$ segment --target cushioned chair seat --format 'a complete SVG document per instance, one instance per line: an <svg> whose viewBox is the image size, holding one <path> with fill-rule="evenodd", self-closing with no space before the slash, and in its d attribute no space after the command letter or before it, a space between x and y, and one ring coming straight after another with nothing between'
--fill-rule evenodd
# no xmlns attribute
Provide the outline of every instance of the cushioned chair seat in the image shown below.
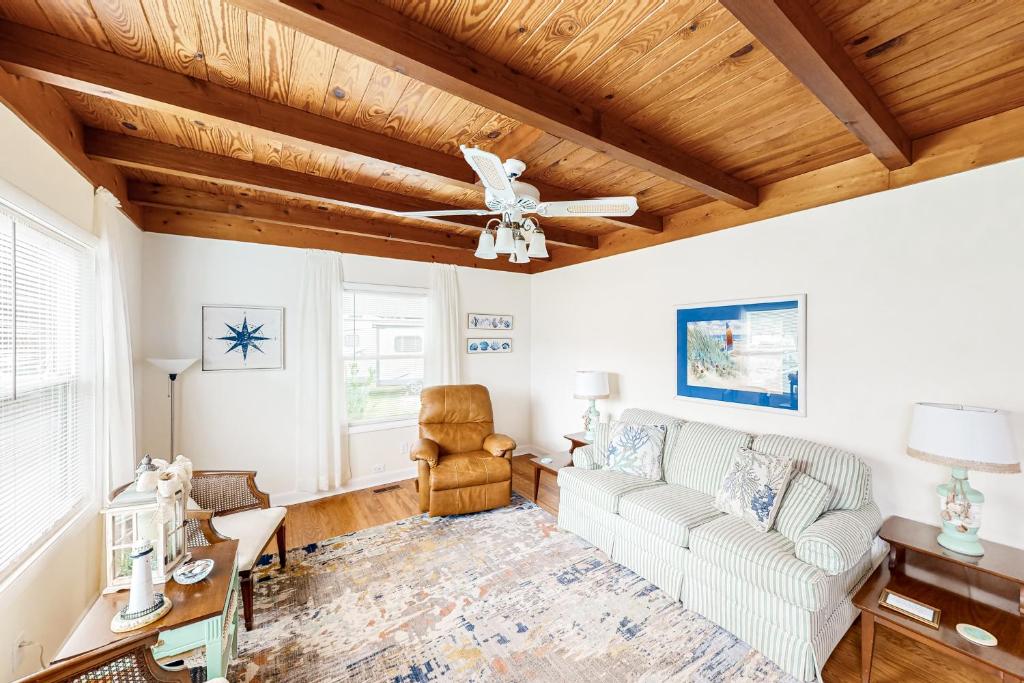
<svg viewBox="0 0 1024 683"><path fill-rule="evenodd" d="M613 470L589 470L573 467L559 469L558 486L599 508L617 514L621 497L630 492L654 487L665 486L664 482L644 478Z"/></svg>
<svg viewBox="0 0 1024 683"><path fill-rule="evenodd" d="M668 484L668 485L632 491L623 495L619 502L618 515L674 545L687 547L691 531L697 527L723 515L723 513L715 509L713 497L686 487Z"/></svg>
<svg viewBox="0 0 1024 683"><path fill-rule="evenodd" d="M432 491L439 491L507 481L511 479L511 465L508 459L495 456L486 451L480 450L440 456L437 466L433 468L431 487Z"/></svg>
<svg viewBox="0 0 1024 683"><path fill-rule="evenodd" d="M221 516L214 516L211 523L215 531L221 535L238 540L238 562L240 571L247 571L252 569L266 544L274 535L276 528L285 519L286 507L272 507L264 509L253 509Z"/></svg>

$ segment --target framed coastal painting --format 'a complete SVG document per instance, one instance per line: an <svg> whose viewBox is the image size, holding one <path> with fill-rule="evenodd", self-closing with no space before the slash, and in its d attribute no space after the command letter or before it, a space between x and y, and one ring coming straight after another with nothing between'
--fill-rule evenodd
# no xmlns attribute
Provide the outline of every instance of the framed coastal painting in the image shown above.
<svg viewBox="0 0 1024 683"><path fill-rule="evenodd" d="M284 307L239 306L202 306L202 371L225 370L280 369L284 366L283 348L284 322Z"/></svg>
<svg viewBox="0 0 1024 683"><path fill-rule="evenodd" d="M508 353L512 352L512 338L469 338L466 340L467 346L467 353L472 354Z"/></svg>
<svg viewBox="0 0 1024 683"><path fill-rule="evenodd" d="M806 295L676 306L676 397L802 416L806 414L806 347Z"/></svg>
<svg viewBox="0 0 1024 683"><path fill-rule="evenodd" d="M469 313L467 317L467 325L469 330L512 330L514 321L513 315Z"/></svg>

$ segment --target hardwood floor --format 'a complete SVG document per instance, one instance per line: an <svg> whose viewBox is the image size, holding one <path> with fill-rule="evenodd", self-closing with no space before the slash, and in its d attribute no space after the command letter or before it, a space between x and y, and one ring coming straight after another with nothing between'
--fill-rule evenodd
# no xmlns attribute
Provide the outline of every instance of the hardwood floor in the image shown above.
<svg viewBox="0 0 1024 683"><path fill-rule="evenodd" d="M287 519L288 543L290 548L298 547L330 537L402 519L419 514L418 499L413 479L395 484L362 490L306 503L289 506ZM877 683L901 682L937 683L951 681L962 683L990 683L999 679L994 676L986 675L956 660L919 645L912 640L884 628L876 630L876 640L872 682ZM826 664L823 674L826 683L854 683L860 681L860 624L858 620L846 634ZM527 498L532 496L533 471L526 455L513 458L513 490ZM554 476L542 472L539 504L550 513L557 514L558 490Z"/></svg>

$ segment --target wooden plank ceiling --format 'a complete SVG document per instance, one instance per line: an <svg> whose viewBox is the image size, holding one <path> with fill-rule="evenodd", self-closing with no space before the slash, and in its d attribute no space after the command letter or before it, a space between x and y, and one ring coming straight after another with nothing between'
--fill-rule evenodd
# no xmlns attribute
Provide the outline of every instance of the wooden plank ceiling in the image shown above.
<svg viewBox="0 0 1024 683"><path fill-rule="evenodd" d="M1024 1L1004 0L482 0L357 2L345 0L6 0L0 4L0 63L5 70L55 87L86 128L86 154L121 167L130 182L130 198L142 205L144 229L243 239L333 248L321 232L346 234L344 247L363 252L533 272L601 255L625 235L636 248L662 240L661 231L678 217L710 204L757 205L758 189L874 153L892 169L907 165L910 142L1024 105ZM461 144L479 146L526 162L525 180L539 186L543 199L636 194L642 211L630 219L544 219L554 260L517 267L472 259L472 241L485 219L426 220L397 217L390 210L482 207L482 193L458 151ZM465 77L439 68L450 54L473 66Z"/></svg>

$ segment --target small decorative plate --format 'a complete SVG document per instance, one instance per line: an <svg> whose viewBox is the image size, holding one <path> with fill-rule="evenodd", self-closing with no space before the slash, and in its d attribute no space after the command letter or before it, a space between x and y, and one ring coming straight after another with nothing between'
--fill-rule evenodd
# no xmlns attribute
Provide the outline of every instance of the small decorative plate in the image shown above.
<svg viewBox="0 0 1024 683"><path fill-rule="evenodd" d="M183 564L174 571L172 575L176 582L184 585L196 583L206 578L211 572L214 566L214 561L210 559L202 559L189 562Z"/></svg>
<svg viewBox="0 0 1024 683"><path fill-rule="evenodd" d="M550 464L553 460L553 458L549 457L542 457L540 460L541 463L546 464Z"/></svg>
<svg viewBox="0 0 1024 683"><path fill-rule="evenodd" d="M958 623L955 628L959 634L966 639L976 644L989 647L993 647L998 644L998 640L994 635L983 629L974 625L965 623Z"/></svg>

